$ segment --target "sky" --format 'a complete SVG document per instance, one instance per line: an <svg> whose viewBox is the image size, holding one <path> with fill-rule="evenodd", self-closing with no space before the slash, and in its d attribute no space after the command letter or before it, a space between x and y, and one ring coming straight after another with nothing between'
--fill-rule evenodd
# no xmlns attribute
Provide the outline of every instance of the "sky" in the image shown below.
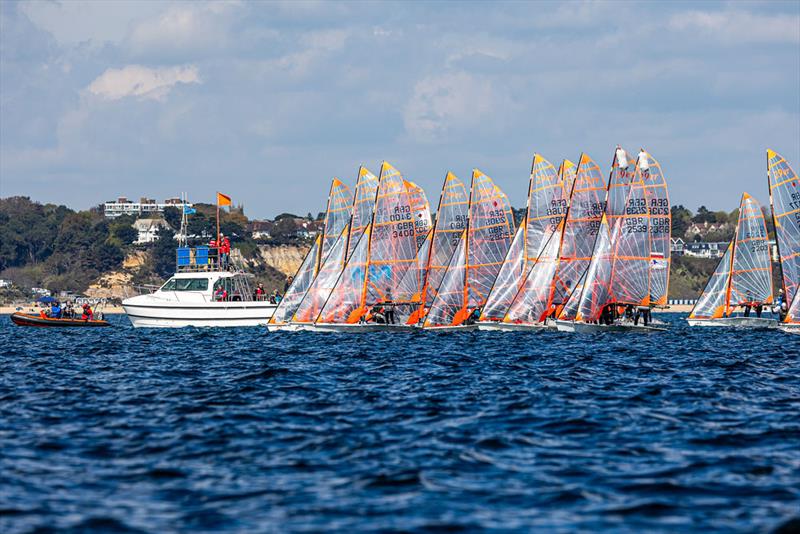
<svg viewBox="0 0 800 534"><path fill-rule="evenodd" d="M186 191L193 202L213 202L215 191L227 193L253 218L268 218L282 212L314 213L323 210L331 178L337 176L353 186L360 163L377 173L383 159L424 188L434 206L448 169L467 183L474 167L491 176L517 207L524 206L532 157L536 151L556 165L564 158L575 160L585 151L604 169L609 168L616 143L633 152L643 147L659 160L669 183L672 203L728 211L736 208L743 190L768 203L765 148L775 149L800 171L800 2L436 2L151 2L50 1L20 2L1 0L0 5L0 197L21 195L82 210L118 196L167 198Z"/></svg>

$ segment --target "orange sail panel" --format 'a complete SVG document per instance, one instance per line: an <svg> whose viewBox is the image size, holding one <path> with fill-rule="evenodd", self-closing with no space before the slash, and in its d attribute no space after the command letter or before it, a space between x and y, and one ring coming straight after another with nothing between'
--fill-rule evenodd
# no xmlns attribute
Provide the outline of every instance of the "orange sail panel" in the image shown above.
<svg viewBox="0 0 800 534"><path fill-rule="evenodd" d="M563 220L554 233L550 235L541 253L532 267L527 274L521 288L515 296L502 322L520 324L535 324L543 321L550 308L553 294L553 281L558 265L558 256L564 224Z"/></svg>
<svg viewBox="0 0 800 534"><path fill-rule="evenodd" d="M347 251L346 258L349 258L365 228L371 223L375 202L375 198L378 186L378 178L365 167L360 166L353 202L352 215L352 220L350 224L350 234L348 238Z"/></svg>
<svg viewBox="0 0 800 534"><path fill-rule="evenodd" d="M532 165L525 222L526 240L525 252L526 260L526 267L525 272L532 266L550 236L558 226L565 215L567 210L569 191L566 187L572 185L570 175L574 176L574 165L566 159L558 173L550 162L545 159L539 154L535 154Z"/></svg>
<svg viewBox="0 0 800 534"><path fill-rule="evenodd" d="M514 232L513 214L506 195L495 185L491 179L476 168L473 173L470 197L468 231L466 251L467 265L467 301L470 308L480 307L484 305L510 245Z"/></svg>
<svg viewBox="0 0 800 534"><path fill-rule="evenodd" d="M731 241L726 251L709 280L700 297L696 303L689 316L690 319L712 319L722 317L727 311L727 304L728 290L730 283L732 254L734 241Z"/></svg>
<svg viewBox="0 0 800 534"><path fill-rule="evenodd" d="M800 280L800 182L797 175L782 156L768 148L767 152L768 164L768 175L770 194L775 230L783 275L783 286L786 301L794 308Z"/></svg>
<svg viewBox="0 0 800 534"><path fill-rule="evenodd" d="M397 288L397 293L393 295L393 302L398 303L420 303L422 290L429 257L430 247L432 239L433 231L429 231L428 234L419 249L414 264L406 271Z"/></svg>
<svg viewBox="0 0 800 534"><path fill-rule="evenodd" d="M350 221L353 198L348 187L342 182L335 177L332 182L329 195L324 223L324 231L320 257L325 258L339 237L343 229Z"/></svg>
<svg viewBox="0 0 800 534"><path fill-rule="evenodd" d="M331 293L344 265L347 237L349 233L349 228L345 227L340 236L328 255L323 261L322 265L316 277L303 297L291 322L304 323L313 323L316 319Z"/></svg>
<svg viewBox="0 0 800 534"><path fill-rule="evenodd" d="M369 246L372 227L368 226L359 238L351 256L343 270L338 271L338 280L335 279L328 299L318 317L316 322L325 323L357 323L367 312L364 300L367 267L368 261Z"/></svg>
<svg viewBox="0 0 800 534"><path fill-rule="evenodd" d="M441 192L431 244L431 248L423 290L422 301L427 309L431 306L455 250L467 225L469 198L467 191L463 183L453 174L448 171Z"/></svg>
<svg viewBox="0 0 800 534"><path fill-rule="evenodd" d="M283 296L274 313L269 322L271 324L285 324L291 320L298 308L302 300L317 274L318 257L320 250L322 236L319 235L294 276L291 284Z"/></svg>
<svg viewBox="0 0 800 534"><path fill-rule="evenodd" d="M430 309L425 318L424 327L437 327L457 325L465 319L468 313L468 309L466 305L466 252L467 232L463 231L453 254L450 259L448 266Z"/></svg>
<svg viewBox="0 0 800 534"><path fill-rule="evenodd" d="M760 204L748 194L744 193L741 200L736 233L736 240L733 251L732 270L728 306L745 305L768 304L772 302L773 292L771 263L766 225Z"/></svg>
<svg viewBox="0 0 800 534"><path fill-rule="evenodd" d="M650 264L650 305L664 306L667 302L671 260L671 211L667 184L659 162L651 154L647 153L649 166L648 176L643 176L650 217L649 226L651 255Z"/></svg>
<svg viewBox="0 0 800 534"><path fill-rule="evenodd" d="M568 159L564 159L562 163L559 167L558 173L560 178L561 179L565 197L568 198L572 191L574 182L577 172L577 168L575 164Z"/></svg>
<svg viewBox="0 0 800 534"><path fill-rule="evenodd" d="M587 154L582 154L578 166L564 227L559 257L559 264L554 281L553 304L558 305L565 302L574 288L577 281L587 269L590 261L601 219L605 211L606 184L596 163Z"/></svg>

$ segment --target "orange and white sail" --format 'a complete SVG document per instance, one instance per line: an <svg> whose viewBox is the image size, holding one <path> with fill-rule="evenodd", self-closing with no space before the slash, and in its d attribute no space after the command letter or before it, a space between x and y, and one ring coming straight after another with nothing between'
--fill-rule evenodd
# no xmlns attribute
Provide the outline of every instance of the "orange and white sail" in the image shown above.
<svg viewBox="0 0 800 534"><path fill-rule="evenodd" d="M766 304L772 303L773 291L768 237L762 210L757 201L745 193L742 198L739 211L739 219L734 237L689 316L690 319L715 319L730 315L735 306Z"/></svg>
<svg viewBox="0 0 800 534"><path fill-rule="evenodd" d="M480 307L484 305L510 245L514 232L515 226L513 214L508 198L492 180L478 169L474 169L472 177L469 212L467 250L468 303L471 308Z"/></svg>
<svg viewBox="0 0 800 534"><path fill-rule="evenodd" d="M514 232L513 214L507 198L488 176L475 168L472 176L467 229L462 237L440 285L438 293L425 320L425 327L457 326L463 323L475 309L483 306L494 281L502 265ZM458 253L464 260L455 257Z"/></svg>
<svg viewBox="0 0 800 534"><path fill-rule="evenodd" d="M561 241L557 271L553 283L552 299L548 307L558 307L564 303L572 292L578 280L588 268L606 204L606 183L597 164L586 154L582 154L579 161Z"/></svg>
<svg viewBox="0 0 800 534"><path fill-rule="evenodd" d="M647 175L642 177L644 183L649 212L650 256L650 305L655 306L664 306L667 302L671 262L671 210L667 184L663 171L658 161L651 154L647 153L649 168Z"/></svg>
<svg viewBox="0 0 800 534"><path fill-rule="evenodd" d="M608 226L613 229L612 272L609 289L609 302L639 306L647 306L650 302L650 270L651 264L650 219L647 196L642 173L638 164L630 171L617 165L615 155L615 162L612 166L609 183L606 212ZM588 291L588 285L583 291Z"/></svg>
<svg viewBox="0 0 800 534"><path fill-rule="evenodd" d="M423 288L430 254L433 231L430 230L418 251L414 264L406 271L397 288L397 293L393 295L393 302L400 305L407 304L411 306L400 306L396 311L400 317L399 322L404 322L408 319L408 315L412 314L419 306L421 302ZM415 320L412 324L416 324L419 320Z"/></svg>
<svg viewBox="0 0 800 534"><path fill-rule="evenodd" d="M768 148L767 152L769 189L777 244L783 276L782 283L786 302L793 308L797 308L798 283L800 285L800 182L797 175L781 155ZM798 322L798 315L790 313L791 320L787 317L788 322Z"/></svg>
<svg viewBox="0 0 800 534"><path fill-rule="evenodd" d="M363 230L349 259L343 269L341 269L332 283L328 298L318 315L313 317L312 322L329 323L344 323L351 324L359 322L367 312L364 301L366 287L369 249L372 231L371 224Z"/></svg>
<svg viewBox="0 0 800 534"><path fill-rule="evenodd" d="M316 319L326 302L337 281L345 263L345 257L350 226L346 226L342 231L339 237L320 267L319 271L298 305L291 322L298 323L313 323Z"/></svg>
<svg viewBox="0 0 800 534"><path fill-rule="evenodd" d="M375 198L378 186L378 177L362 165L359 169L353 202L352 213L352 219L350 225L346 257L349 258L359 239L361 234L367 226L371 223L375 202Z"/></svg>
<svg viewBox="0 0 800 534"><path fill-rule="evenodd" d="M356 322L367 314L368 307L380 302L393 299L407 270L415 263L417 251L417 242L410 195L402 175L388 163L383 162L381 169L371 228L366 246L365 257L361 252L358 256L355 250L320 315L318 322ZM365 262L364 284L360 291L353 294L347 272L358 272L358 265L351 266L351 262ZM362 246L363 238L357 247Z"/></svg>
<svg viewBox="0 0 800 534"><path fill-rule="evenodd" d="M337 178L333 178L329 194L324 223L324 227L322 244L320 252L320 258L325 258L336 241L339 237L343 229L350 221L353 202L353 197L348 186L342 182Z"/></svg>
<svg viewBox="0 0 800 534"><path fill-rule="evenodd" d="M269 321L269 324L286 324L291 320L297 310L307 291L310 287L318 272L318 257L321 249L322 235L318 235L313 244L293 278L292 282L279 303Z"/></svg>
<svg viewBox="0 0 800 534"><path fill-rule="evenodd" d="M613 230L609 227L609 219L606 215L602 217L592 258L581 285L580 293L574 292L561 314L561 319L583 322L594 322L600 318L603 308L613 300L611 292L612 288L612 272L614 264L614 246L612 234L618 234L622 221L617 221Z"/></svg>
<svg viewBox="0 0 800 534"><path fill-rule="evenodd" d="M432 220L429 202L423 189L415 183L410 181L404 181L409 194L411 203L413 221L414 221L417 250L421 247L428 236L432 225Z"/></svg>
<svg viewBox="0 0 800 534"><path fill-rule="evenodd" d="M565 190L564 172L569 172L570 166L575 167L566 160L558 174L553 165L539 154L535 154L533 160L527 202L526 214L516 233L481 314L481 321L502 321L525 280L525 276L540 255L542 249L565 215L567 210L569 192Z"/></svg>

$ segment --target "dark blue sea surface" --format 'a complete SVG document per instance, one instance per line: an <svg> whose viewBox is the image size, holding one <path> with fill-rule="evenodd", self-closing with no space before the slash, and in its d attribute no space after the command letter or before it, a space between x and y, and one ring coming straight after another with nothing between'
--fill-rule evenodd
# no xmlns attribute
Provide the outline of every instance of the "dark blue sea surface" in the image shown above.
<svg viewBox="0 0 800 534"><path fill-rule="evenodd" d="M658 315L673 323L668 333L575 335L552 332L517 333L271 334L262 329L133 330L124 316L114 317L114 328L61 330L14 327L5 315L0 320L0 533L59 530L78 532L204 532L508 530L589 531L717 531L768 532L800 514L800 337L777 332L689 329L678 315Z"/></svg>

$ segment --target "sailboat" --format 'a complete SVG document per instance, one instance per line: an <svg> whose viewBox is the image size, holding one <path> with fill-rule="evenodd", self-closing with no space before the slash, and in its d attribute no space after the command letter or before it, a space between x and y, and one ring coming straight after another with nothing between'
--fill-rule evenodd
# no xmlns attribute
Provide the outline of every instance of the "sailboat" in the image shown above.
<svg viewBox="0 0 800 534"><path fill-rule="evenodd" d="M769 305L773 298L773 291L769 245L766 226L762 210L757 201L745 192L740 203L738 222L734 236L689 316L687 320L690 326L715 326L749 328L770 328L777 325L777 320L764 317L750 317L747 311L745 316L733 316L733 311L736 306L760 307Z"/></svg>
<svg viewBox="0 0 800 534"><path fill-rule="evenodd" d="M285 328L297 310L307 291L318 274L322 261L328 254L351 218L351 206L353 202L353 198L348 187L337 178L333 178L329 193L324 222L323 231L317 238L304 259L267 325L270 331L276 331Z"/></svg>
<svg viewBox="0 0 800 534"><path fill-rule="evenodd" d="M421 325L424 318L434 301L439 287L463 232L467 228L469 196L463 183L453 172L447 172L443 183L434 225L429 237L429 242L423 244L418 254L418 262L425 258L424 267L418 267L421 271L416 281L421 283L419 294L412 295L411 301L416 305L405 322L410 325Z"/></svg>
<svg viewBox="0 0 800 534"><path fill-rule="evenodd" d="M784 331L792 333L800 333L800 300L797 296L800 283L800 182L797 175L781 155L768 148L767 153L770 200L782 275L783 300L788 308L786 315L780 323L779 328Z"/></svg>
<svg viewBox="0 0 800 534"><path fill-rule="evenodd" d="M663 330L649 325L639 325L631 320L619 319L616 315L622 305L629 309L650 306L651 255L650 210L645 183L649 169L647 165L642 169L638 161L632 172L619 164L615 156L610 174L607 196L606 212L603 216L589 266L581 282L579 291L574 291L556 323L559 330L581 332L617 330Z"/></svg>
<svg viewBox="0 0 800 534"><path fill-rule="evenodd" d="M568 180L570 187L574 174L574 164L566 160L557 173L551 163L538 154L534 154L530 177L526 213L516 233L484 307L482 309L478 327L482 330L507 330L502 321L523 284L527 273L536 261L549 238L557 229L566 213L569 191L566 187ZM570 174L565 182L565 171Z"/></svg>
<svg viewBox="0 0 800 534"><path fill-rule="evenodd" d="M560 224L547 240L502 321L503 330L529 330L556 327L548 318L559 312L579 281L581 275L588 266L596 237L605 208L606 184L596 163L586 154L582 154L575 172L571 172L572 165L562 165L565 191L569 191L565 215Z"/></svg>
<svg viewBox="0 0 800 534"><path fill-rule="evenodd" d="M287 301L286 307L268 327L269 331L286 330L301 330L304 326L313 322L330 294L351 250L369 222L374 204L375 194L377 190L377 177L362 165L359 169L355 192L352 198L352 206L348 220L325 255L320 254L318 263L311 281L305 287L305 277L295 276L293 285L298 284L297 288L290 287L280 305ZM338 226L340 219L326 215L326 220ZM341 210L336 207L332 211L338 214ZM332 235L335 230L331 229L325 233ZM305 261L300 270L306 265Z"/></svg>
<svg viewBox="0 0 800 534"><path fill-rule="evenodd" d="M413 198L417 195L396 169L387 162L382 163L371 224L367 227L348 260L326 302L310 330L335 332L414 328L408 325L369 323L373 306L394 300L406 271L415 264L417 253L417 226L414 213L421 213Z"/></svg>
<svg viewBox="0 0 800 534"><path fill-rule="evenodd" d="M484 305L510 245L514 231L513 212L506 196L489 177L478 169L474 169L471 183L467 227L462 233L423 325L427 329L445 330L478 328L470 318L480 308Z"/></svg>

